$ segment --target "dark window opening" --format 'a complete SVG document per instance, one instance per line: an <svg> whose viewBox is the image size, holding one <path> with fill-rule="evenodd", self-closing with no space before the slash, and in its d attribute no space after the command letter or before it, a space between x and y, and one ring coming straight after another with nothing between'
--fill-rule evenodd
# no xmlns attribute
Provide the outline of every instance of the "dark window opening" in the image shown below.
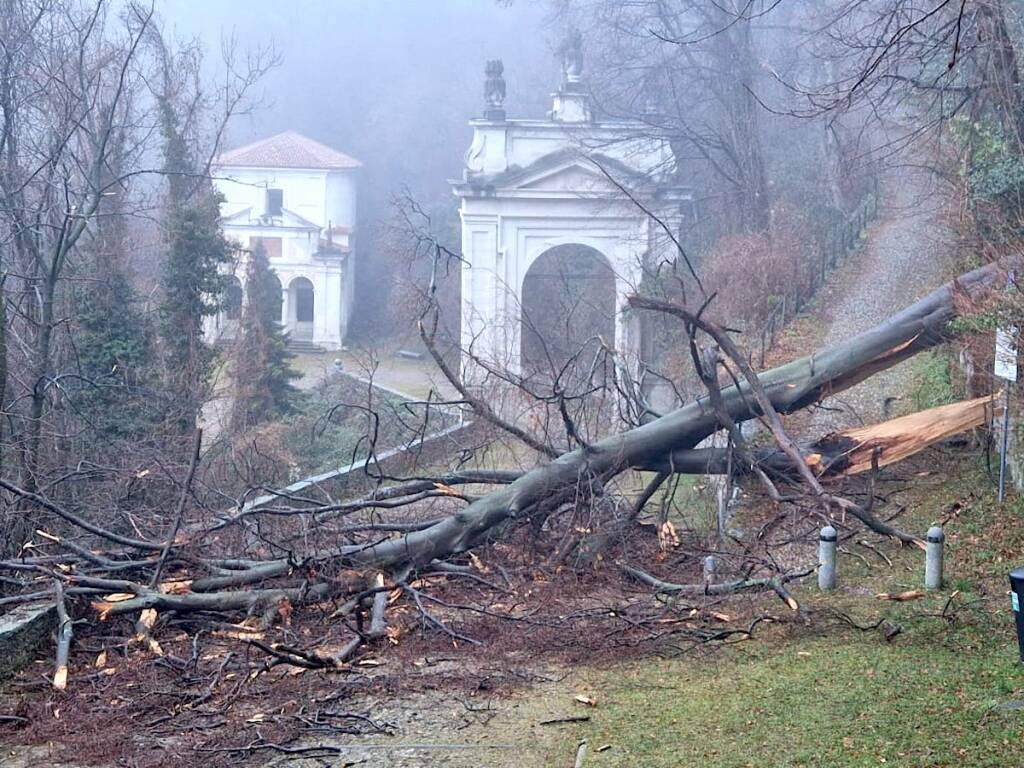
<svg viewBox="0 0 1024 768"><path fill-rule="evenodd" d="M266 212L268 216L281 216L283 211L283 189L268 188L266 191Z"/></svg>

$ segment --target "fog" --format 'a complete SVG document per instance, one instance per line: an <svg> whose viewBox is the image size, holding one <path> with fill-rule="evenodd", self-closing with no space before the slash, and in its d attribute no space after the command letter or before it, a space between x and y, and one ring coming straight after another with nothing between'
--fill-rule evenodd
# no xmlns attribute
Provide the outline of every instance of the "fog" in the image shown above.
<svg viewBox="0 0 1024 768"><path fill-rule="evenodd" d="M551 51L553 35L544 27L545 10L530 2L507 7L488 0L440 0L428 3L415 0L301 0L297 3L260 0L240 4L231 0L164 0L157 9L179 37L198 37L207 47L213 72L221 39L233 36L241 47L273 44L281 62L262 82L263 105L232 122L225 144L230 147L291 128L360 159L365 164L362 192L371 216L380 214L379 207L392 191L408 186L415 194L438 194L447 188L446 180L461 173L462 156L471 135L465 121L481 112L484 61L501 57L506 63L510 111L536 114L544 109L548 93L557 85L558 65Z"/></svg>

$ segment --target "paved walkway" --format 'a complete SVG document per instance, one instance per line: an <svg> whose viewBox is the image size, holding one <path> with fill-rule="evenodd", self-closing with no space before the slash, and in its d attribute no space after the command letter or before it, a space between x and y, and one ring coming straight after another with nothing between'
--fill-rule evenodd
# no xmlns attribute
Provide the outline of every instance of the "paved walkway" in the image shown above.
<svg viewBox="0 0 1024 768"><path fill-rule="evenodd" d="M311 389L336 369L336 361L340 361L343 370L352 375L365 379L372 377L375 383L415 400L426 399L431 392L446 398L454 398L458 396L454 389L429 357L425 355L420 359L403 358L389 352L353 351L338 352L328 351L321 354L296 354L291 365L303 375L296 385L301 389Z"/></svg>
<svg viewBox="0 0 1024 768"><path fill-rule="evenodd" d="M950 252L951 234L945 216L948 196L927 170L913 168L896 170L883 193L881 218L870 228L867 241L861 249L850 257L819 297L818 304L830 325L821 347L828 347L869 329L938 287L944 280ZM909 409L906 399L912 387L914 363L911 359L872 377L859 385L825 401L812 417L811 435L819 435L831 430L875 422Z"/></svg>

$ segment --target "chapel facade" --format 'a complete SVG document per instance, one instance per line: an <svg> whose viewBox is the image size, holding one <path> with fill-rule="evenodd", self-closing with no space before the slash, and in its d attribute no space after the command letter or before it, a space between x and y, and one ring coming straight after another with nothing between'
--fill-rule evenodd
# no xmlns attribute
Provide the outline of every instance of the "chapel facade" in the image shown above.
<svg viewBox="0 0 1024 768"><path fill-rule="evenodd" d="M239 246L241 257L229 285L223 311L209 321L208 330L216 341L233 338L244 301L243 289L247 254L262 244L281 287L280 315L293 350L340 349L344 343L354 297L357 176L361 163L354 158L293 131L288 131L220 154L211 167L215 185L222 196L221 215L224 234Z"/></svg>

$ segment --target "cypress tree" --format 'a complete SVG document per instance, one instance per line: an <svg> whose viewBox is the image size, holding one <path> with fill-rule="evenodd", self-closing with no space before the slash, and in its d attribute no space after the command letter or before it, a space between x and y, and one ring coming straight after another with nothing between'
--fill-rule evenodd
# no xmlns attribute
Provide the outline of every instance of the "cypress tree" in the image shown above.
<svg viewBox="0 0 1024 768"><path fill-rule="evenodd" d="M233 370L234 396L231 417L231 431L239 433L263 421L269 420L289 412L292 408L297 391L292 382L301 376L289 366L292 356L288 351L286 335L280 322L280 285L270 266L266 251L261 243L257 243L248 260L245 284L245 300L235 345Z"/></svg>
<svg viewBox="0 0 1024 768"><path fill-rule="evenodd" d="M163 273L159 326L167 384L176 402L176 411L171 415L171 423L182 434L191 433L195 428L200 409L207 398L216 360L215 349L203 339L203 320L219 311L225 284L225 271L232 261L234 248L220 230L220 199L207 178L196 180L197 176L174 109L167 99L161 99L161 125L164 136L164 168L168 181L168 196L164 224L166 251Z"/></svg>

